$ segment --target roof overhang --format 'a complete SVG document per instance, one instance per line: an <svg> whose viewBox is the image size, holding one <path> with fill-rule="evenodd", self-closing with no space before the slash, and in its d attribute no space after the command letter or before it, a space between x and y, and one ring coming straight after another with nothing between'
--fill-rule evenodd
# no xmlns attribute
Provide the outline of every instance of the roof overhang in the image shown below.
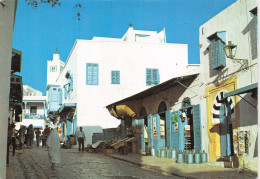
<svg viewBox="0 0 260 179"><path fill-rule="evenodd" d="M176 77L162 83L147 89L141 92L126 98L108 105L105 107L108 109L119 104L123 102L135 100L156 94L167 89L176 85L183 81L193 78L195 78L197 77L199 73L194 73L196 74L191 74L189 75Z"/></svg>
<svg viewBox="0 0 260 179"><path fill-rule="evenodd" d="M75 109L76 107L76 103L65 103L59 108L58 112L61 113L65 112L71 109Z"/></svg>
<svg viewBox="0 0 260 179"><path fill-rule="evenodd" d="M258 87L258 83L255 83L250 85L237 89L232 91L224 94L225 99L226 98L230 96L239 95L245 93L247 93L255 91Z"/></svg>
<svg viewBox="0 0 260 179"><path fill-rule="evenodd" d="M75 113L75 109L77 104L75 103L64 103L59 109L58 111L57 111L60 117L60 122L66 120L70 120L71 122Z"/></svg>

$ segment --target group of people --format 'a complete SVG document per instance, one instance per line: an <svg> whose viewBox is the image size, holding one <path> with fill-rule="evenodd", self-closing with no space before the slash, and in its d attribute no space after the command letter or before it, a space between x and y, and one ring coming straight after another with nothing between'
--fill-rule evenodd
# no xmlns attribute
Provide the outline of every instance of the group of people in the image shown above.
<svg viewBox="0 0 260 179"><path fill-rule="evenodd" d="M33 144L34 134L36 135L37 146L39 146L40 142L41 139L42 141L42 147L47 147L48 151L48 155L51 163L51 169L54 170L55 168L55 164L61 163L60 162L60 141L59 134L57 128L50 129L46 124L46 126L42 134L38 128L35 132L32 124L30 124L27 130L25 126L21 126L17 133L15 131L15 124L12 124L8 123L8 135L7 154L7 164L9 164L9 147L12 143L13 147L13 156L15 155L16 143L16 138L18 135L19 143L19 147L22 148L26 140L27 148L31 149ZM85 147L84 149L85 134L81 126L80 129L77 134L77 138L79 145L79 151L85 152L84 151Z"/></svg>

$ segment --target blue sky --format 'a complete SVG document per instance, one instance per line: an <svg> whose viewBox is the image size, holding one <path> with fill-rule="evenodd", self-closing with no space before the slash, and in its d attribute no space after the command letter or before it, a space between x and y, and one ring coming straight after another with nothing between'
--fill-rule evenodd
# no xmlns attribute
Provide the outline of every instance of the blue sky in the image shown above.
<svg viewBox="0 0 260 179"><path fill-rule="evenodd" d="M161 31L165 27L167 43L179 43L188 44L189 63L194 64L200 63L199 56L199 27L217 14L237 0L80 0L61 0L63 5L52 8L50 5L41 4L37 8L33 8L27 4L25 0L19 0L16 15L13 39L13 48L22 51L22 68L23 84L28 85L40 91L45 95L45 91L47 78L47 60L51 60L53 53L55 53L57 47L62 60L65 62L73 46L76 39L90 39L94 36L121 38L129 27L129 23L133 24L134 29L139 30ZM81 2L82 8L80 9L74 7L77 2ZM79 10L81 14L81 20L77 21L77 13Z"/></svg>

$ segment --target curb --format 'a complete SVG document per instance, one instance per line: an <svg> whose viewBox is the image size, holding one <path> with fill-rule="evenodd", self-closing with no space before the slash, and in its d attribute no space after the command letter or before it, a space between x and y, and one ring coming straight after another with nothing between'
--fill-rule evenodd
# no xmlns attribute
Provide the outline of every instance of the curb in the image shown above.
<svg viewBox="0 0 260 179"><path fill-rule="evenodd" d="M194 177L187 176L183 175L180 175L175 173L162 170L158 169L157 167L145 164L141 164L137 162L129 161L129 160L118 157L113 156L102 153L104 155L112 158L115 159L127 162L138 166L143 167L154 170L166 173L174 176L181 177L188 179L197 179Z"/></svg>

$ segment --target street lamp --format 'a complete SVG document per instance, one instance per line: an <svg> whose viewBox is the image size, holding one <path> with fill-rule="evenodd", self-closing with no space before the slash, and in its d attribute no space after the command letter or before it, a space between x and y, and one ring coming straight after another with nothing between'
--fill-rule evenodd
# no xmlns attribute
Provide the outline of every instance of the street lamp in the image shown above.
<svg viewBox="0 0 260 179"><path fill-rule="evenodd" d="M237 46L237 45L232 44L232 41L228 41L228 45L225 45L224 48L225 53L227 58L229 58L233 60L241 62L240 61L246 62L245 63L245 65L248 66L248 60L246 59L240 59L234 58L236 54Z"/></svg>
<svg viewBox="0 0 260 179"><path fill-rule="evenodd" d="M237 45L232 44L232 42L230 41L228 41L228 45L225 45L224 48L225 53L227 57L228 58L229 58L233 59L235 57L237 48Z"/></svg>

